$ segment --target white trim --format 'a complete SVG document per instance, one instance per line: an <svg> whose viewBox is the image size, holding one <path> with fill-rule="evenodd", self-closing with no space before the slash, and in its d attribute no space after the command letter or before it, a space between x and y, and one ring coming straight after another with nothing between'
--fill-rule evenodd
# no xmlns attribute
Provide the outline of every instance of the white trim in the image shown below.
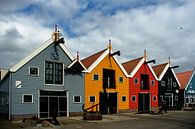
<svg viewBox="0 0 195 129"><path fill-rule="evenodd" d="M44 82L43 83L45 86L64 86L64 79L65 77L64 77L65 75L64 75L64 62L58 62L58 61L48 61L48 60L46 60L44 61L44 79L43 80ZM47 84L45 83L45 64L46 64L46 62L51 62L54 63L54 68L55 68L55 63L61 63L63 65L63 68L62 68L62 76L64 76L62 77L62 84ZM55 76L55 71L54 71L54 76ZM55 79L55 78L54 79ZM55 80L54 80L55 81Z"/></svg>
<svg viewBox="0 0 195 129"><path fill-rule="evenodd" d="M96 97L95 95L91 95L90 97L89 95L89 102L91 103L96 103ZM94 102L91 102L90 99L92 97L94 97L95 98Z"/></svg>
<svg viewBox="0 0 195 129"><path fill-rule="evenodd" d="M73 98L73 103L78 104L82 103L82 99L81 95L74 95ZM75 102L75 98L74 100L75 97L80 97L80 102Z"/></svg>
<svg viewBox="0 0 195 129"><path fill-rule="evenodd" d="M169 68L169 64L167 63L165 67L161 73L159 77L159 81L161 81L164 75L168 69Z"/></svg>
<svg viewBox="0 0 195 129"><path fill-rule="evenodd" d="M69 64L67 68L70 68L77 62L81 63L80 64L84 69L85 72L86 68L80 60L74 59L74 61L70 64Z"/></svg>
<svg viewBox="0 0 195 129"><path fill-rule="evenodd" d="M69 91L66 92L67 102L67 117L69 117L69 109L70 111L69 106Z"/></svg>
<svg viewBox="0 0 195 129"><path fill-rule="evenodd" d="M181 85L173 69L171 69L172 72L180 88ZM170 65L170 67L171 67L171 66Z"/></svg>
<svg viewBox="0 0 195 129"><path fill-rule="evenodd" d="M39 67L33 66L29 66L28 70L29 68L29 76L39 76ZM33 74L30 74L30 68L37 68L38 70L38 71L37 75Z"/></svg>
<svg viewBox="0 0 195 129"><path fill-rule="evenodd" d="M22 94L22 103L27 104L35 103L33 101L33 94L26 94ZM32 98L32 102L24 102L24 96L26 95L27 96L31 96Z"/></svg>
<svg viewBox="0 0 195 129"><path fill-rule="evenodd" d="M103 51L105 52L99 57L98 58L95 62L93 62L91 66L86 70L84 72L90 73L104 58L108 55L109 55L109 49L105 50L107 51ZM126 77L130 77L124 68L115 56L113 56L113 58L116 62L119 67L122 71ZM112 53L113 53L112 49L111 52Z"/></svg>
<svg viewBox="0 0 195 129"><path fill-rule="evenodd" d="M55 41L51 38L48 40L37 49L33 51L27 56L18 63L11 68L10 70L11 72L15 72L28 62L41 52L54 42ZM72 62L74 59L74 58L72 54L70 52L63 44L59 44L59 45L62 49L68 56L71 60Z"/></svg>
<svg viewBox="0 0 195 129"><path fill-rule="evenodd" d="M195 70L194 70L188 82L186 87L185 88L186 91L191 81L192 80L195 73Z"/></svg>

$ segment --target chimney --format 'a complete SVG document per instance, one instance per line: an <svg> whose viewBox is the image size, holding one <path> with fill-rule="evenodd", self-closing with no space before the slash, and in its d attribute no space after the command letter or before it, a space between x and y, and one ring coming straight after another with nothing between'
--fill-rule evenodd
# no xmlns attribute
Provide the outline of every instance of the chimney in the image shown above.
<svg viewBox="0 0 195 129"><path fill-rule="evenodd" d="M58 41L60 37L61 32L60 34L59 30L57 30L57 25L55 25L54 31L52 36L54 39L54 41Z"/></svg>
<svg viewBox="0 0 195 129"><path fill-rule="evenodd" d="M110 38L109 40L109 44L108 49L109 47L109 53L111 54L112 47L111 40Z"/></svg>

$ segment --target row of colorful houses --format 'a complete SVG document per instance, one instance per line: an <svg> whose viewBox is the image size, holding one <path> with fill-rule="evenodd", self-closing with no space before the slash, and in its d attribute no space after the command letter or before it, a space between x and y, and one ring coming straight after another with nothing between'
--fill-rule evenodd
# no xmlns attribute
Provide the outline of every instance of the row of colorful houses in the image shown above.
<svg viewBox="0 0 195 129"><path fill-rule="evenodd" d="M170 61L159 65L154 66L155 60L148 60L147 57L146 50L143 55L144 56L122 63L120 63L116 56L120 56L120 51L113 51L111 41L109 41L109 45L104 49L81 60L80 59L78 53L76 57L74 57L64 44L63 38L59 36L59 32L55 31L52 38L47 41L41 46L30 54L25 58L8 70L1 69L0 72L1 77L0 86L0 113L8 116L10 120L36 116L39 118L48 118L54 115L58 117L63 116L69 116L78 115L83 112L82 107L84 103L84 109L89 109L92 111L98 110L103 114L109 114L132 111L139 112L157 111L159 106L162 102L166 104L169 109L180 109L184 106L194 106L195 102L195 83L194 70L177 74L173 71L177 66L171 66Z"/></svg>

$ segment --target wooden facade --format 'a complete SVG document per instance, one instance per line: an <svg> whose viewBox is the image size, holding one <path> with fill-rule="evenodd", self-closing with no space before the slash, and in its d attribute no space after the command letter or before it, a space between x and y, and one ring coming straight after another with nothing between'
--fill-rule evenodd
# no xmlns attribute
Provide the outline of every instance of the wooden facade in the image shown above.
<svg viewBox="0 0 195 129"><path fill-rule="evenodd" d="M125 71L122 66L118 61L116 57L117 56L113 54L112 50L111 45L109 47L86 58L82 60L82 62L87 69L85 72L85 108L88 108L94 105L99 104L99 106L97 110L101 112L103 114L108 114L117 113L121 111L128 110L129 108L129 93L128 80L125 74ZM97 109L91 109L93 111Z"/></svg>
<svg viewBox="0 0 195 129"><path fill-rule="evenodd" d="M142 57L134 60L129 61L122 64L126 70L129 75L130 75L129 80L129 106L130 110L138 112L143 112L156 111L158 107L158 83L156 75L155 75L153 70L150 65L148 61L147 63L146 57Z"/></svg>

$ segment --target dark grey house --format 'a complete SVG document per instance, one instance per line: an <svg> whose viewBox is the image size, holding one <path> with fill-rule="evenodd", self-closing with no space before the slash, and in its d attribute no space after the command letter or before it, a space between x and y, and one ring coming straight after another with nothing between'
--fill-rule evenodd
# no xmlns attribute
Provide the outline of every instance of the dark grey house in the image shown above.
<svg viewBox="0 0 195 129"><path fill-rule="evenodd" d="M163 103L165 102L167 108L170 109L176 109L180 108L179 93L180 82L179 81L173 69L174 69L175 65L173 68L170 64L171 63L166 63L158 65L157 65L153 67L154 70L156 74L159 79L159 84L158 93L159 93L158 97L159 107L163 101Z"/></svg>
<svg viewBox="0 0 195 129"><path fill-rule="evenodd" d="M54 114L56 117L73 115L76 113L82 112L82 105L84 102L84 75L82 72L85 68L80 61L78 57L74 58L67 48L63 45L64 41L59 35L59 32L54 32L54 36L37 49L31 53L25 58L11 68L2 79L0 83L0 114L8 115L10 120L27 117L35 116L39 118L45 118L52 117Z"/></svg>

